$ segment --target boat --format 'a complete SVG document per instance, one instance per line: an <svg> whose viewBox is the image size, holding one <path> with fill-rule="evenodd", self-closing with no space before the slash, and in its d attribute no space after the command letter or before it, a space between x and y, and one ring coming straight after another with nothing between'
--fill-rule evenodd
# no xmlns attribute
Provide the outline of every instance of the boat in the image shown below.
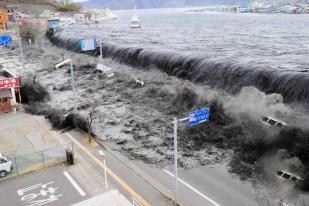
<svg viewBox="0 0 309 206"><path fill-rule="evenodd" d="M141 24L139 20L139 18L137 14L133 14L131 17L131 22L130 27L133 28L141 28Z"/></svg>

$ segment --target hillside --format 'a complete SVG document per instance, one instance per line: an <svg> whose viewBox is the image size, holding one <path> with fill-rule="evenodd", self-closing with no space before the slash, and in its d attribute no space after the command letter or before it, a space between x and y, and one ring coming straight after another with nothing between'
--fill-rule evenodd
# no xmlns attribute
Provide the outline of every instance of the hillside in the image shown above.
<svg viewBox="0 0 309 206"><path fill-rule="evenodd" d="M228 5L237 3L242 4L246 4L251 2L251 0L196 0L135 0L137 9L157 8L180 7L191 7L202 6L217 5L224 4ZM81 4L84 9L97 8L123 9L132 9L134 5L134 0L89 0ZM290 2L295 0L275 0L272 2ZM269 0L261 0L258 2L269 2ZM309 1L309 0L298 0L301 1Z"/></svg>
<svg viewBox="0 0 309 206"><path fill-rule="evenodd" d="M48 0L4 0L0 1L0 9L6 10L6 5L11 4L18 4L18 10L23 13L32 15L37 16L43 12L45 10L57 11L56 10L55 5Z"/></svg>
<svg viewBox="0 0 309 206"><path fill-rule="evenodd" d="M176 7L180 7L199 6L204 6L214 4L220 4L228 2L228 0L136 0L136 7L139 8L143 9L148 8L159 8ZM105 8L107 7L111 9L129 9L133 8L134 2L134 0L89 0L85 2L82 5L84 9L95 8Z"/></svg>
<svg viewBox="0 0 309 206"><path fill-rule="evenodd" d="M3 2L10 3L10 4L15 3L33 4L40 5L54 5L54 4L50 2L52 1L46 0L3 0Z"/></svg>

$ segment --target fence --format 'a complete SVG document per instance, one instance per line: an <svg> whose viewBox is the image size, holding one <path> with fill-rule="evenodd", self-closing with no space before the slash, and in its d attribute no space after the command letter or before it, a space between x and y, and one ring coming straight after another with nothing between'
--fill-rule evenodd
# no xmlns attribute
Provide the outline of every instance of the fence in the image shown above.
<svg viewBox="0 0 309 206"><path fill-rule="evenodd" d="M44 169L53 166L63 163L67 161L66 152L68 150L74 151L73 144L74 143L70 143L68 144L62 145L55 147L50 148L40 151L33 153L23 155L14 157L12 158L7 158L12 162L13 166L13 169L8 175L6 178L1 178L0 181L6 179L24 174Z"/></svg>

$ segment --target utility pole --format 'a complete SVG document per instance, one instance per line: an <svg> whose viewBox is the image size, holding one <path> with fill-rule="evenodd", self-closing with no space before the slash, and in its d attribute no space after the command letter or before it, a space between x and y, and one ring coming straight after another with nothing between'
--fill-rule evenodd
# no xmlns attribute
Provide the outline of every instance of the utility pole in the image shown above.
<svg viewBox="0 0 309 206"><path fill-rule="evenodd" d="M16 12L17 6L14 10L14 19L16 26L19 43L19 46L21 58L22 67L23 73L24 78L25 76L25 72L24 57L22 47L22 42L20 32L19 25L16 17L17 15L16 16Z"/></svg>
<svg viewBox="0 0 309 206"><path fill-rule="evenodd" d="M178 124L177 126L178 121L177 118L174 118L174 122L173 120L174 126L174 164L175 186L175 206L177 206L178 200L178 167L177 169L178 165L178 156L177 139L178 138L177 135Z"/></svg>
<svg viewBox="0 0 309 206"><path fill-rule="evenodd" d="M71 81L73 93L74 103L74 114L77 114L77 104L76 99L77 101L76 96L76 91L75 87L74 74L72 59L70 59L70 63L71 77Z"/></svg>

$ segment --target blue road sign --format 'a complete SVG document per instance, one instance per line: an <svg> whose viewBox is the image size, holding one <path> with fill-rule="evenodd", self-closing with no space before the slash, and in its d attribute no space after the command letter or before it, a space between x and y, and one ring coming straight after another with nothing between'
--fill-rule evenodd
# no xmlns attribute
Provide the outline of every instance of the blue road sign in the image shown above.
<svg viewBox="0 0 309 206"><path fill-rule="evenodd" d="M208 122L209 120L210 112L210 108L203 108L203 109L195 111L190 113L190 118L188 124L189 127L192 126L200 124L204 122Z"/></svg>
<svg viewBox="0 0 309 206"><path fill-rule="evenodd" d="M12 39L12 37L10 36L0 36L0 46L11 46L13 42Z"/></svg>
<svg viewBox="0 0 309 206"><path fill-rule="evenodd" d="M95 50L96 48L96 40L94 39L82 39L80 42L80 47L81 51L88 51Z"/></svg>

